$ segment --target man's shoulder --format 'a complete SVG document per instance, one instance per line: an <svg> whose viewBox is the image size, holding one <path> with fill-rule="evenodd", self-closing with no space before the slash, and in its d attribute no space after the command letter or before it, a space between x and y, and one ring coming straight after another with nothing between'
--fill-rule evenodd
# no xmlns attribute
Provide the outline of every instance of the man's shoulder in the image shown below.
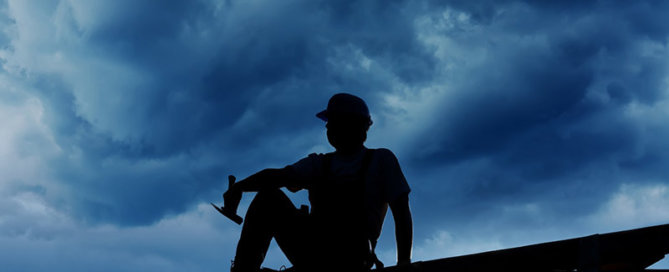
<svg viewBox="0 0 669 272"><path fill-rule="evenodd" d="M373 150L375 153L380 154L388 154L393 155L393 152L390 150L386 148L371 148L368 150Z"/></svg>
<svg viewBox="0 0 669 272"><path fill-rule="evenodd" d="M388 159L394 159L395 157L394 153L390 150L386 148L374 148L376 149L371 149L376 157L381 160Z"/></svg>
<svg viewBox="0 0 669 272"><path fill-rule="evenodd" d="M332 152L328 153L311 153L299 160L296 164L319 166L328 160L331 160L332 156Z"/></svg>
<svg viewBox="0 0 669 272"><path fill-rule="evenodd" d="M330 153L311 153L304 158L313 159L321 159L330 156L332 156L333 152L328 152Z"/></svg>
<svg viewBox="0 0 669 272"><path fill-rule="evenodd" d="M379 160L383 161L392 160L396 160L395 154L390 150L386 148L366 148L373 153L373 160ZM326 153L311 153L301 160L317 161L321 161L330 158L334 157L335 152L330 152Z"/></svg>
<svg viewBox="0 0 669 272"><path fill-rule="evenodd" d="M296 162L291 165L289 165L296 173L300 174L304 177L310 177L315 175L319 175L323 170L323 165L326 161L326 158L330 156L329 153L312 153L302 158Z"/></svg>

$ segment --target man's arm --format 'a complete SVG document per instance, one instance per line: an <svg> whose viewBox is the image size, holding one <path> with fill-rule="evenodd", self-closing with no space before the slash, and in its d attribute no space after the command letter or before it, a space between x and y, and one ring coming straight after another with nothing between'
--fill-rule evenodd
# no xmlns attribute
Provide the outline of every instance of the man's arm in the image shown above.
<svg viewBox="0 0 669 272"><path fill-rule="evenodd" d="M272 169L270 168L262 170L234 184L232 190L243 192L255 192L267 189L274 189L289 186L297 186L297 176L291 167L290 166L280 169Z"/></svg>
<svg viewBox="0 0 669 272"><path fill-rule="evenodd" d="M234 184L234 176L229 177L231 184L228 189L223 195L224 207L235 212L241 200L243 192L260 191L268 189L276 189L287 186L298 187L297 175L292 168L290 166L280 169L265 169L254 174Z"/></svg>
<svg viewBox="0 0 669 272"><path fill-rule="evenodd" d="M406 193L389 203L395 224L395 232L397 248L398 265L407 264L411 262L413 231L412 215L410 211L408 193Z"/></svg>

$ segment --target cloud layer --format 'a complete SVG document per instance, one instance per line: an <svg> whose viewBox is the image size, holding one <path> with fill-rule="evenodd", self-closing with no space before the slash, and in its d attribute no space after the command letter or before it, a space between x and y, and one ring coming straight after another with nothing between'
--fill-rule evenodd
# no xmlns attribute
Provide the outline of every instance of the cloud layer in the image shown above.
<svg viewBox="0 0 669 272"><path fill-rule="evenodd" d="M0 216L0 248L16 250L1 261L36 272L47 266L60 270L89 270L97 264L127 263L127 271L223 269L231 257L237 232L202 205L221 196L228 173L243 177L262 168L286 166L311 152L329 152L322 125L314 116L335 92L352 91L367 100L374 120L367 146L391 148L397 154L413 189L412 202L416 226L416 260L669 222L666 205L668 179L669 95L668 4L658 1L581 1L571 4L558 1L193 1L6 1L0 4L0 120L5 127L0 133L0 196L3 200ZM393 263L392 224L387 224L381 244L385 261ZM28 265L28 255L34 251L45 261ZM273 266L286 260L272 256ZM84 253L87 261L75 261ZM305 202L304 194L294 198Z"/></svg>

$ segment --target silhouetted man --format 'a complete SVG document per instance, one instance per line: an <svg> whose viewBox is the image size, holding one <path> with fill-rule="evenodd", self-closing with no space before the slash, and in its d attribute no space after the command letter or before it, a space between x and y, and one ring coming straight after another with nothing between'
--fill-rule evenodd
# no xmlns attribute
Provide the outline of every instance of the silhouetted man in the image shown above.
<svg viewBox="0 0 669 272"><path fill-rule="evenodd" d="M273 237L296 271L364 271L370 269L376 258L373 251L380 234L383 221L389 205L395 222L398 264L410 264L412 245L412 222L408 196L410 189L394 154L389 149L367 149L364 145L368 130L372 123L368 108L363 100L350 94L340 93L331 98L326 109L316 115L326 122L327 137L335 152L324 154L313 154L281 169L265 169L231 186L224 196L225 207L237 207L243 192L258 192L248 209L231 271L236 272L258 271ZM283 186L294 192L303 189L308 190L311 210L297 209L281 190Z"/></svg>

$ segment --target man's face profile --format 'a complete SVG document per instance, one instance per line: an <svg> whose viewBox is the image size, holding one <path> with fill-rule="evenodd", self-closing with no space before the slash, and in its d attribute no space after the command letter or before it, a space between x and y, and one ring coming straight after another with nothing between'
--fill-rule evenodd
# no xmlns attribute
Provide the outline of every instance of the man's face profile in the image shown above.
<svg viewBox="0 0 669 272"><path fill-rule="evenodd" d="M366 138L366 134L368 127L367 120L358 116L348 116L345 115L341 116L331 116L326 123L328 142L338 151L354 151L362 146Z"/></svg>

